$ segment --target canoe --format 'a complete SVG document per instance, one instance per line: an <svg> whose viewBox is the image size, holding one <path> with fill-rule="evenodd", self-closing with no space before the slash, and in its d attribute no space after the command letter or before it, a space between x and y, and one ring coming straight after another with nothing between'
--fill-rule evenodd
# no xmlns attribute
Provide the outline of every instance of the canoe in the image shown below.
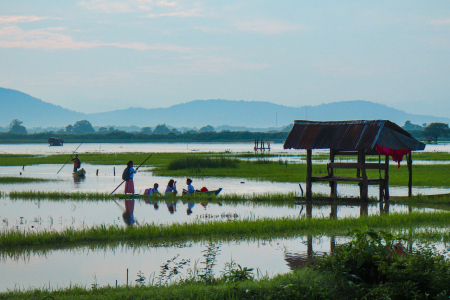
<svg viewBox="0 0 450 300"><path fill-rule="evenodd" d="M133 198L148 198L153 197L149 195L135 194L115 194L115 198L116 197L120 199ZM193 194L199 195L203 194L208 195L213 195L217 196L222 190L222 188L218 188L220 189L201 192L196 192ZM180 197L185 197L189 195L175 195L175 197L182 196ZM158 197L159 195L157 194L154 196Z"/></svg>
<svg viewBox="0 0 450 300"><path fill-rule="evenodd" d="M72 173L73 176L78 177L84 177L86 173L86 171L82 168L77 171Z"/></svg>
<svg viewBox="0 0 450 300"><path fill-rule="evenodd" d="M195 192L195 194L213 194L217 196L222 190L222 188L218 188L220 189L207 191L201 192Z"/></svg>

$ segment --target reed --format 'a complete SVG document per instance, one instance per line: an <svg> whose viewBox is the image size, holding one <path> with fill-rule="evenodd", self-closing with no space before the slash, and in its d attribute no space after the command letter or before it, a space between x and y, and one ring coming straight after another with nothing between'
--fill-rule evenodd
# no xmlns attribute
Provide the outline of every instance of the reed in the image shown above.
<svg viewBox="0 0 450 300"><path fill-rule="evenodd" d="M46 182L57 181L59 180L51 179L38 178L26 177L10 177L4 176L6 177L0 177L0 184L11 184L22 183L41 182Z"/></svg>
<svg viewBox="0 0 450 300"><path fill-rule="evenodd" d="M233 158L221 157L217 158L213 158L197 156L187 156L182 158L176 159L170 162L167 166L168 170L178 170L189 169L210 168L236 168L240 160Z"/></svg>
<svg viewBox="0 0 450 300"><path fill-rule="evenodd" d="M96 242L125 241L153 241L159 239L190 239L211 237L215 238L251 236L261 238L269 238L288 235L300 236L309 234L314 235L337 235L345 233L349 228L359 228L365 226L376 229L385 229L392 230L404 228L414 229L429 226L436 228L442 228L450 226L450 212L443 212L425 213L413 212L402 214L398 213L378 216L366 216L359 218L327 219L305 218L306 217L296 218L230 220L226 222L184 223L176 223L165 226L157 224L145 224L135 227L125 227L100 225L80 230L68 229L58 232L54 231L34 232L4 231L0 233L0 247L15 247L60 244L70 244Z"/></svg>
<svg viewBox="0 0 450 300"><path fill-rule="evenodd" d="M111 199L111 197L106 193L82 192L72 192L50 191L11 191L8 195L10 199L38 200L40 199L57 200L94 200Z"/></svg>

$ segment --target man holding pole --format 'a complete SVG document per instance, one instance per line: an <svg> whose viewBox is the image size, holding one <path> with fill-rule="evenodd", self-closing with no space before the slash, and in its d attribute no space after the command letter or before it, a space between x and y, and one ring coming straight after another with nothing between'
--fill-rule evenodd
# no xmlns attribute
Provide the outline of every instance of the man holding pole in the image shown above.
<svg viewBox="0 0 450 300"><path fill-rule="evenodd" d="M75 154L75 158L72 158L72 155L71 157L71 161L75 162L74 163L74 167L73 172L77 172L78 168L80 168L81 164L81 163L78 157L78 154Z"/></svg>

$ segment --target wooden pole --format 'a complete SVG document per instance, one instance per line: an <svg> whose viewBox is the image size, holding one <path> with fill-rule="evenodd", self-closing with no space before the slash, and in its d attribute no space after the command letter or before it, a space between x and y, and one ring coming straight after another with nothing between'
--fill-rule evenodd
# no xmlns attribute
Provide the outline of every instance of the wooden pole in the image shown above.
<svg viewBox="0 0 450 300"><path fill-rule="evenodd" d="M81 145L83 143L80 143L77 148L76 148L68 159L64 164L59 170L57 173L58 175L59 173L71 158L72 156L77 150Z"/></svg>
<svg viewBox="0 0 450 300"><path fill-rule="evenodd" d="M385 157L385 166L386 164L385 175L384 192L384 197L385 201L388 201L389 199L389 157L387 154Z"/></svg>
<svg viewBox="0 0 450 300"><path fill-rule="evenodd" d="M412 195L412 158L411 156L412 152L411 150L409 154L407 154L407 163L409 176L408 185L408 197L411 197Z"/></svg>
<svg viewBox="0 0 450 300"><path fill-rule="evenodd" d="M329 182L330 190L330 196L337 200L337 181L331 181ZM335 154L333 149L330 149L330 163L334 163L335 158ZM334 176L334 169L330 167L329 176Z"/></svg>
<svg viewBox="0 0 450 300"><path fill-rule="evenodd" d="M311 149L307 149L307 161L306 187L306 196L307 200L312 200L312 151Z"/></svg>
<svg viewBox="0 0 450 300"><path fill-rule="evenodd" d="M365 154L364 150L358 150L358 159L359 167L361 171L362 182L361 183L360 190L360 194L361 200L366 201L368 200L368 180L366 172L365 163Z"/></svg>

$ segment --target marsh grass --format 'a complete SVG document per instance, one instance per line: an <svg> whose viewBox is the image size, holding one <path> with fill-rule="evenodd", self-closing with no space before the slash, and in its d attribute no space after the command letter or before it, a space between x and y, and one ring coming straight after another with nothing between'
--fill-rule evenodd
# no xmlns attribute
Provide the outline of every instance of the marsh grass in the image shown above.
<svg viewBox="0 0 450 300"><path fill-rule="evenodd" d="M299 236L308 234L315 235L321 235L342 234L351 228L358 228L363 226L378 229L398 230L402 228L419 228L429 226L436 228L448 227L450 223L450 212L442 212L426 213L413 212L402 214L398 213L376 216L366 216L359 218L327 219L307 218L303 217L297 218L260 219L229 220L225 222L211 222L175 223L167 226L156 224L146 224L135 227L125 227L100 225L80 230L68 229L58 232L54 231L34 232L4 231L0 233L0 248L60 244L70 244L96 242L123 241L151 241L162 239L224 238L229 237L239 238L245 236L250 236L260 238L269 238L285 236Z"/></svg>
<svg viewBox="0 0 450 300"><path fill-rule="evenodd" d="M54 200L94 200L113 199L109 195L105 193L83 192L71 192L49 191L11 191L8 195L10 199L37 200L41 199Z"/></svg>
<svg viewBox="0 0 450 300"><path fill-rule="evenodd" d="M167 166L168 170L196 169L203 168L236 168L240 160L234 158L230 158L224 157L215 158L196 156L187 156L182 158L176 159L170 162Z"/></svg>
<svg viewBox="0 0 450 300"><path fill-rule="evenodd" d="M53 179L36 178L28 177L0 177L0 184L9 184L22 183L41 182L48 182L57 181L59 180Z"/></svg>

